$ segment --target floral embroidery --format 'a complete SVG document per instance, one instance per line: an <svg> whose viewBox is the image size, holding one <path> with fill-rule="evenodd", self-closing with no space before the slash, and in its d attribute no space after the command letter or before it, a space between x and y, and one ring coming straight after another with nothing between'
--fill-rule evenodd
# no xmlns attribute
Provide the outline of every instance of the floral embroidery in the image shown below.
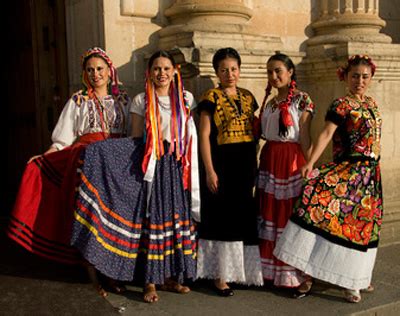
<svg viewBox="0 0 400 316"><path fill-rule="evenodd" d="M338 126L333 139L334 161L323 165L311 172L305 184L302 197L297 201L292 219L303 226L319 230L323 236L332 236L333 240L341 240L349 245L359 245L356 247L373 247L377 245L382 219L383 209L379 162L377 160L380 154L381 117L374 100L368 96L364 102L356 101L352 95L335 100L328 111L327 119L333 121Z"/></svg>

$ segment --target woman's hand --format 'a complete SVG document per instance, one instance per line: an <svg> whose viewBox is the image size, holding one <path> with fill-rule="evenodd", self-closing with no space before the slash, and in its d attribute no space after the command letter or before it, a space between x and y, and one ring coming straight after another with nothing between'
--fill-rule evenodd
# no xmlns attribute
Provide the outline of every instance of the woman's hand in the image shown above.
<svg viewBox="0 0 400 316"><path fill-rule="evenodd" d="M27 164L31 163L32 161L42 156L42 154L38 155L36 155L31 157L27 162Z"/></svg>
<svg viewBox="0 0 400 316"><path fill-rule="evenodd" d="M45 153L40 155L36 155L30 158L27 163L28 164L34 160L42 156L53 152L57 151L59 150L55 147L50 147Z"/></svg>
<svg viewBox="0 0 400 316"><path fill-rule="evenodd" d="M213 171L211 172L207 172L206 178L207 184L208 189L214 194L216 194L218 191L218 178L217 174Z"/></svg>
<svg viewBox="0 0 400 316"><path fill-rule="evenodd" d="M301 173L303 178L307 178L314 168L313 165L313 163L309 162L307 162L301 169Z"/></svg>

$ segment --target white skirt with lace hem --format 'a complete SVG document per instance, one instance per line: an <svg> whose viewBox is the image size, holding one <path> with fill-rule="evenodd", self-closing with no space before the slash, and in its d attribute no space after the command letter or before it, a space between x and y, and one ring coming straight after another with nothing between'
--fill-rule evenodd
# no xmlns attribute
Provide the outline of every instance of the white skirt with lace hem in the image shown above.
<svg viewBox="0 0 400 316"><path fill-rule="evenodd" d="M242 241L237 241L231 242L210 240L200 239L198 248L197 269L197 278L214 279L220 279L229 283L231 282L248 285L263 285L263 281L261 263L259 248L257 245L248 246L244 245Z"/></svg>

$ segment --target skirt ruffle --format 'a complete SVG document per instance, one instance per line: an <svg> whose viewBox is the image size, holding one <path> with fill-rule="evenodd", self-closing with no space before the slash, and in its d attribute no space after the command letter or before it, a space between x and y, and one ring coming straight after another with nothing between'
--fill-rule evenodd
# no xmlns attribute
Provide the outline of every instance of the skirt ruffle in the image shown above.
<svg viewBox="0 0 400 316"><path fill-rule="evenodd" d="M73 213L76 189L79 183L79 177L76 171L79 165L79 160L82 150L90 143L106 139L104 133L93 133L84 135L73 145L58 151L38 157L27 165L23 175L15 205L10 217L10 222L7 228L8 236L29 251L40 256L63 263L72 264L82 263L82 259L78 251L70 245L71 234L73 219Z"/></svg>
<svg viewBox="0 0 400 316"><path fill-rule="evenodd" d="M278 259L273 255L273 251L280 236L293 212L294 205L301 193L302 187L302 178L300 172L300 168L304 165L305 161L300 145L297 143L269 142L263 147L261 154L259 172L257 182L257 194L260 207L259 226L260 249L262 269L264 279L272 281L275 286L290 287L298 287L305 279L304 273L290 266Z"/></svg>

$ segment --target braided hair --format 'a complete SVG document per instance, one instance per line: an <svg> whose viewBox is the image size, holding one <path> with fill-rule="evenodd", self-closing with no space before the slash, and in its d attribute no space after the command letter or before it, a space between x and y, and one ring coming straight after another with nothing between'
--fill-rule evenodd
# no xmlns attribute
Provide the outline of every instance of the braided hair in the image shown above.
<svg viewBox="0 0 400 316"><path fill-rule="evenodd" d="M293 121L288 109L291 103L292 99L294 95L294 92L297 86L296 81L296 77L295 66L292 60L286 55L281 53L277 53L273 55L268 59L267 64L272 61L281 61L285 66L288 70L292 70L293 72L291 76L291 81L289 85L289 89L287 97L284 102L279 105L280 112L279 123L279 135L285 137L288 132L288 126L293 126ZM266 102L271 92L272 88L271 84L268 82L267 86L265 90L266 92L262 104L260 118L265 107Z"/></svg>

